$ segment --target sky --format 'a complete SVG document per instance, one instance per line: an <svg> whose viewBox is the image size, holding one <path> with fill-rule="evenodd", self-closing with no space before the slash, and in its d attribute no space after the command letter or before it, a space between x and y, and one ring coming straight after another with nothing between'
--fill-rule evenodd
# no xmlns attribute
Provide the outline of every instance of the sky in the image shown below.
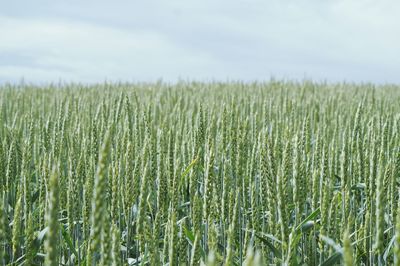
<svg viewBox="0 0 400 266"><path fill-rule="evenodd" d="M149 82L161 79L170 82L181 80L217 81L238 80L248 81L276 79L297 80L310 79L318 81L343 82L400 83L400 1L390 0L373 1L369 0L295 0L247 1L223 0L184 1L172 0L165 1L79 0L62 0L10 1L0 0L0 83L17 83L22 81L36 83L64 81L69 82L94 83L108 81Z"/></svg>

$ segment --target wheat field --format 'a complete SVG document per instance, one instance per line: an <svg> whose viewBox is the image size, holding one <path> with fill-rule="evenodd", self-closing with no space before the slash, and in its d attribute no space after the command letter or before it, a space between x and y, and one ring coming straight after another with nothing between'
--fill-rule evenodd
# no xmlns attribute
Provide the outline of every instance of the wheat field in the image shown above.
<svg viewBox="0 0 400 266"><path fill-rule="evenodd" d="M31 85L2 85L0 92L0 265L300 265L400 265L400 220L398 216L400 179L400 87L389 85L273 81L267 82L179 82L175 84L162 83L107 83L96 85L67 84Z"/></svg>

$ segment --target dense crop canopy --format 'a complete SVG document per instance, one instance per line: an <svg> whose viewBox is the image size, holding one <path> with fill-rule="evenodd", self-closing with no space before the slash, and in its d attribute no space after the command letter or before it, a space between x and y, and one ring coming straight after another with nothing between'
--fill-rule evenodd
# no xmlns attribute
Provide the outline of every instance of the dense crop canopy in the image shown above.
<svg viewBox="0 0 400 266"><path fill-rule="evenodd" d="M267 265L332 265L340 263L348 265L400 265L400 216L398 219L400 170L400 88L393 86L299 83L271 81L267 83L206 83L106 84L94 86L83 86L78 84L38 87L27 85L15 86L5 85L0 90L0 265L127 265Z"/></svg>

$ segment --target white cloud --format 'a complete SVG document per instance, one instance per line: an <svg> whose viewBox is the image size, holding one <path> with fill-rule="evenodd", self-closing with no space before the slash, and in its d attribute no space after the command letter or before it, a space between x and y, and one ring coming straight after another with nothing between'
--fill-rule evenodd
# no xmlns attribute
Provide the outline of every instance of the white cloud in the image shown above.
<svg viewBox="0 0 400 266"><path fill-rule="evenodd" d="M6 36L6 41L0 43L0 53L30 56L30 61L24 66L13 66L12 62L0 62L0 77L13 80L23 77L28 80L37 81L63 79L90 82L106 79L155 79L161 77L172 78L185 72L185 68L189 65L196 74L203 74L199 67L204 67L218 63L204 54L196 54L191 51L183 49L158 32L144 31L139 30L131 31L121 29L78 22L36 19L18 19L2 17L0 21L0 35Z"/></svg>
<svg viewBox="0 0 400 266"><path fill-rule="evenodd" d="M387 82L399 82L400 58L396 55L400 41L400 23L397 18L400 8L400 4L393 0L374 1L370 0L347 1L343 0L321 2L316 0L258 1L214 1L190 2L181 0L140 2L132 1L55 1L41 0L41 5L29 3L29 9L19 9L11 4L0 12L0 34L3 40L0 44L0 80L15 80L23 76L27 79L35 81L66 79L80 81L100 81L106 79L139 80L153 80L161 77L168 80L175 80L180 77L199 79L207 78L226 79L268 79L270 75L289 78L301 78L305 76L316 79Z"/></svg>

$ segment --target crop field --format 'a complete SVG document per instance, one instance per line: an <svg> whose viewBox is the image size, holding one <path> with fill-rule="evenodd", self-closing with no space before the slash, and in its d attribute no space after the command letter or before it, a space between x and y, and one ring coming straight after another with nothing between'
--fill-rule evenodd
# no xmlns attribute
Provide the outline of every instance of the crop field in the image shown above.
<svg viewBox="0 0 400 266"><path fill-rule="evenodd" d="M27 85L3 85L0 89L0 265L254 265L400 265L400 103L400 87L388 85L298 82L272 81L266 83L216 82L182 82L172 85L165 83L107 83L96 85L67 84L39 86Z"/></svg>

